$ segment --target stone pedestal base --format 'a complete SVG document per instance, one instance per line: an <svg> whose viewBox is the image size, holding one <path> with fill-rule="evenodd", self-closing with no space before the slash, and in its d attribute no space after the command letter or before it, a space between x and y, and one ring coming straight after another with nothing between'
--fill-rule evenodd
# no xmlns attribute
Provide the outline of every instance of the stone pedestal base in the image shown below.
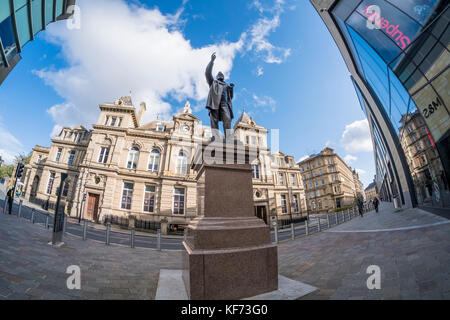
<svg viewBox="0 0 450 320"><path fill-rule="evenodd" d="M220 299L239 299L254 296L263 293L278 290L277 246L268 244L252 247L230 249L208 250L195 250L191 248L187 242L183 242L185 250L183 253L183 280L188 291L189 298L193 300Z"/></svg>
<svg viewBox="0 0 450 320"><path fill-rule="evenodd" d="M246 147L236 144L221 146L211 153L213 158L209 158L205 153L196 155L195 159L203 159L203 163L196 161L192 166L198 173L197 177L198 217L191 221L187 228L186 239L183 243L184 247L183 256L183 279L189 298L194 300L203 299L238 299L245 298L276 290L278 286L278 273L277 246L271 243L270 230L263 220L256 217L254 211L251 161L250 150ZM204 146L203 151L213 146L215 145Z"/></svg>

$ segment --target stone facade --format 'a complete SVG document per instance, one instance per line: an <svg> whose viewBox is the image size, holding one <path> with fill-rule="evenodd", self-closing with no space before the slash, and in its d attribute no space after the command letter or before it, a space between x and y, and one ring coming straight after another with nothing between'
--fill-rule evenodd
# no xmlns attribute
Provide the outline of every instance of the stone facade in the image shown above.
<svg viewBox="0 0 450 320"><path fill-rule="evenodd" d="M325 148L318 154L311 155L306 159L298 163L301 170L307 200L308 210L311 213L317 213L332 212L339 208L353 205L357 191L361 193L362 184L356 176L357 184L355 184L355 172L330 148Z"/></svg>
<svg viewBox="0 0 450 320"><path fill-rule="evenodd" d="M145 221L158 222L165 221L169 224L186 224L197 215L197 193L196 172L191 169L190 165L199 145L211 137L211 127L202 126L199 119L192 115L189 107L185 107L183 112L174 116L172 121L157 120L140 126L140 119L146 108L145 104L141 104L138 113L133 105L130 97L123 97L113 103L106 103L99 106L100 110L99 118L91 131L80 126L73 129L64 127L60 134L54 138L49 148L38 146L34 148L25 179L26 197L33 201L45 205L48 199L50 211L56 201L60 177L63 172L69 175L67 182L63 187L62 197L66 213L73 217L81 217L95 221L103 221L105 216L134 217ZM304 191L299 169L291 157L280 153L272 155L267 145L267 136L268 130L257 124L244 112L233 127L234 138L245 144L259 149L259 158L252 164L253 172L253 191L256 215L267 222L271 213L282 219L306 215L306 205ZM286 177L282 184L277 179L280 172Z"/></svg>
<svg viewBox="0 0 450 320"><path fill-rule="evenodd" d="M365 190L365 195L366 201L370 201L374 199L375 197L379 197L378 196L376 188L376 183L375 181L370 184L369 185Z"/></svg>

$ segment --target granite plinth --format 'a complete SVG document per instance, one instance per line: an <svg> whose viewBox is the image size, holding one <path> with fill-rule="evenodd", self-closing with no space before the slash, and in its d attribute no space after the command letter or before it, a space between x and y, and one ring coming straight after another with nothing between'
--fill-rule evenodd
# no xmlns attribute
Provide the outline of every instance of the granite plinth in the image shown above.
<svg viewBox="0 0 450 320"><path fill-rule="evenodd" d="M252 172L250 164L255 153L241 145L233 144L219 148L203 145L203 149L196 155L192 168L198 171L197 180L198 188L198 217L191 221L187 228L186 240L183 244L185 249L182 254L183 268L182 276L190 299L239 299L249 297L276 290L278 286L278 273L277 246L271 243L270 228L260 219L254 215ZM206 148L214 149L214 153L209 152L204 152Z"/></svg>

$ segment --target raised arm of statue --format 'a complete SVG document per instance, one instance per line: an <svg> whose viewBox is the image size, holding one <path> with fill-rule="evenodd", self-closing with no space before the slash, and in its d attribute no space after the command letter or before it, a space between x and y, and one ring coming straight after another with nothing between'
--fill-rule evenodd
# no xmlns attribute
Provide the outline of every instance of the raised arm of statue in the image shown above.
<svg viewBox="0 0 450 320"><path fill-rule="evenodd" d="M230 99L233 99L234 93L233 95L234 88L234 84L232 83L226 88L228 88L229 94Z"/></svg>
<svg viewBox="0 0 450 320"><path fill-rule="evenodd" d="M209 86L211 86L213 82L214 79L212 75L212 70L216 56L214 52L211 57L211 59L209 63L206 68L205 74L206 78L206 80Z"/></svg>

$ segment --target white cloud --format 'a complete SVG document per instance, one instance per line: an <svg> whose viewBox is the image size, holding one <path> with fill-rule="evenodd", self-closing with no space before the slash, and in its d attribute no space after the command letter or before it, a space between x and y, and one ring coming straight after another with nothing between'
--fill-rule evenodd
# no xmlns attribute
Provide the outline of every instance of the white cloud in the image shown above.
<svg viewBox="0 0 450 320"><path fill-rule="evenodd" d="M58 127L53 128L52 134L61 126L73 126L82 124L88 127L98 119L98 104L114 101L118 98L132 91L132 98L135 105L142 101L146 102L148 110L143 117L143 122L155 119L157 114L162 118L168 118L173 111L167 99L175 99L180 105L173 106L175 110L181 107L188 98L195 106L207 97L208 89L204 76L204 70L212 52L217 52L214 74L221 69L227 79L232 69L234 59L239 52L243 53L250 51L268 63L281 63L290 53L289 49L279 48L271 44L267 38L280 24L280 16L283 11L284 0L275 0L273 7L258 9L262 16L235 41L223 41L195 48L179 28L187 22L181 18L186 0L176 13L164 15L157 8L148 9L132 4L128 4L123 0L99 0L95 1L79 0L77 4L81 10L81 29L68 29L65 22L50 24L45 34L46 39L62 47L62 54L69 66L59 69L45 69L33 71L59 94L65 101L46 110L52 117ZM264 97L269 105L274 106L271 101ZM262 75L263 69L259 68L258 75Z"/></svg>
<svg viewBox="0 0 450 320"><path fill-rule="evenodd" d="M292 51L288 48L275 47L267 38L270 34L280 26L280 17L284 10L284 0L276 0L274 6L269 8L264 8L259 0L255 0L252 4L260 13L262 16L266 11L273 15L272 17L263 16L249 29L245 36L249 35L249 39L246 43L246 49L249 51L254 50L267 63L274 63L279 64L285 61Z"/></svg>
<svg viewBox="0 0 450 320"><path fill-rule="evenodd" d="M25 152L22 143L11 133L5 128L2 122L2 120L0 117L0 155L7 165L13 162L15 156Z"/></svg>
<svg viewBox="0 0 450 320"><path fill-rule="evenodd" d="M362 175L366 173L366 171L362 169L355 169L356 172L360 175Z"/></svg>
<svg viewBox="0 0 450 320"><path fill-rule="evenodd" d="M48 69L34 71L66 101L53 106L47 110L58 126L71 126L79 124L90 125L97 120L99 103L112 102L121 96L128 95L131 89L134 105L145 100L149 110L144 116L144 122L155 118L157 113L163 118L170 116L171 107L167 102L167 98L173 98L180 102L181 107L188 98L198 101L206 98L208 89L204 76L204 70L213 52L217 52L214 74L220 69L227 78L231 71L235 56L243 47L243 40L210 44L199 48L194 48L178 28L180 22L180 10L174 15L164 15L157 9L147 9L127 4L122 0L101 0L93 1L81 0L77 2L81 9L81 29L69 30L64 22L49 25L45 35L49 41L62 46L62 53L69 66L58 70Z"/></svg>
<svg viewBox="0 0 450 320"><path fill-rule="evenodd" d="M368 121L365 119L363 120L356 121L346 126L342 136L341 142L346 151L351 152L369 152L373 150L372 143Z"/></svg>
<svg viewBox="0 0 450 320"><path fill-rule="evenodd" d="M257 76L262 76L264 73L263 68L259 66L257 68L256 74L257 72Z"/></svg>
<svg viewBox="0 0 450 320"><path fill-rule="evenodd" d="M257 107L267 108L271 110L273 112L275 112L276 108L276 102L272 97L268 96L258 96L255 94L254 93L252 97L253 99L254 105Z"/></svg>
<svg viewBox="0 0 450 320"><path fill-rule="evenodd" d="M345 156L344 159L346 163L349 163L357 160L358 158L355 156L353 156L349 154Z"/></svg>

